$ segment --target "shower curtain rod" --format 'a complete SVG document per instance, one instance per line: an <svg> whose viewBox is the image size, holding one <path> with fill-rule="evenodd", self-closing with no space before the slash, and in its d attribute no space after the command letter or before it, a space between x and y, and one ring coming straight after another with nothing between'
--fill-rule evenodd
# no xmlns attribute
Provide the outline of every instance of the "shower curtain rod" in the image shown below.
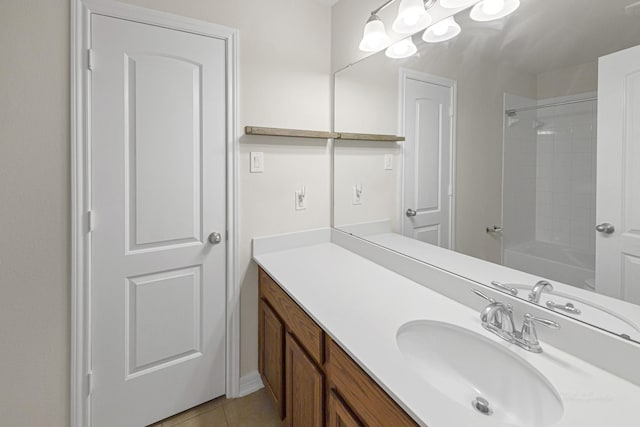
<svg viewBox="0 0 640 427"><path fill-rule="evenodd" d="M592 97L588 98L581 99L554 103L545 104L529 107L525 107L513 109L509 109L505 111L506 115L510 116L514 115L519 112L529 111L538 109L542 108L546 108L567 105L597 100L597 97Z"/></svg>

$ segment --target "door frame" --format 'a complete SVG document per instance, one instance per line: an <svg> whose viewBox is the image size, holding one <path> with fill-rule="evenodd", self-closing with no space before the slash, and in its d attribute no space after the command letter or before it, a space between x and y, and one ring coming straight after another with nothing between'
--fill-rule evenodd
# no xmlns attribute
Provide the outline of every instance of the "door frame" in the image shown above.
<svg viewBox="0 0 640 427"><path fill-rule="evenodd" d="M227 212L226 291L226 367L226 395L233 398L240 393L240 285L237 261L238 247L238 211L237 204L239 136L238 111L238 30L207 22L109 0L72 0L70 11L70 118L71 260L70 319L71 325L70 348L70 426L90 426L90 385L91 336L90 332L91 240L89 212L91 196L90 165L90 95L89 88L91 76L88 69L92 14L99 14L220 39L226 43L226 190Z"/></svg>
<svg viewBox="0 0 640 427"><path fill-rule="evenodd" d="M450 132L451 138L450 145L449 178L450 182L449 201L449 250L455 250L455 214L456 182L455 178L456 174L457 140L457 81L426 73L404 68L399 69L399 88L398 127L400 135L406 136L405 121L405 101L406 81L410 79L445 87L451 90L451 127ZM405 182L404 175L406 159L405 158L405 150L403 150L402 160L403 176L401 184L401 196L402 210L404 210L405 204ZM404 218L401 218L402 231L404 234ZM401 211L401 215L404 215L404 211Z"/></svg>

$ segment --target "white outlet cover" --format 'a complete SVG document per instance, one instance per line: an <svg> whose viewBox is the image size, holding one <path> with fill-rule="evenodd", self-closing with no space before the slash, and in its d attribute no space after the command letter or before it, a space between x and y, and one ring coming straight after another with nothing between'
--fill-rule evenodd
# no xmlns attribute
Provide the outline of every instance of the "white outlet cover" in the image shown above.
<svg viewBox="0 0 640 427"><path fill-rule="evenodd" d="M359 187L356 186L352 187L353 193L352 205L361 205L362 203L362 192L358 193L358 188Z"/></svg>
<svg viewBox="0 0 640 427"><path fill-rule="evenodd" d="M300 190L295 191L295 210L306 210L307 206L307 199L306 190L302 189Z"/></svg>
<svg viewBox="0 0 640 427"><path fill-rule="evenodd" d="M264 152L250 152L250 173L260 173L264 172Z"/></svg>
<svg viewBox="0 0 640 427"><path fill-rule="evenodd" d="M384 170L392 170L393 168L393 158L391 154L385 154L384 157Z"/></svg>

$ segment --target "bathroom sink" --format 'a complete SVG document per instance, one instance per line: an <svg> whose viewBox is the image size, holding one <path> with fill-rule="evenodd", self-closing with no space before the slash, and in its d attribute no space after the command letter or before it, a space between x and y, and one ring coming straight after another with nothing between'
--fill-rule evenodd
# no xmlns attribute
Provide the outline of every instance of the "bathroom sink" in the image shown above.
<svg viewBox="0 0 640 427"><path fill-rule="evenodd" d="M562 401L554 388L544 376L526 361L508 349L472 331L451 324L435 321L419 320L407 323L400 327L396 336L398 347L411 365L425 381L449 398L459 403L464 409L477 413L477 417L490 417L499 422L521 426L545 426L558 421L563 413Z"/></svg>

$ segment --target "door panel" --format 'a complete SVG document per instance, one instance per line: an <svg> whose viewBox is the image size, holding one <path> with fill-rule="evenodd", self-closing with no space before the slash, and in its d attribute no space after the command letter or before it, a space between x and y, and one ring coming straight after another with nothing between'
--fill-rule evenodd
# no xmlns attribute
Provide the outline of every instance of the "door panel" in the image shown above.
<svg viewBox="0 0 640 427"><path fill-rule="evenodd" d="M149 424L224 394L225 390L225 323L226 255L225 240L215 246L208 243L206 236L213 231L224 233L226 227L225 184L225 44L222 40L99 15L91 15L91 41L96 63L91 72L91 202L96 226L92 233L91 344L91 369L93 373L93 392L90 396L92 426L140 426Z"/></svg>
<svg viewBox="0 0 640 427"><path fill-rule="evenodd" d="M597 224L610 223L616 228L612 234L598 233L596 240L596 291L640 305L640 167L640 84L640 45L600 58L599 65L597 171Z"/></svg>
<svg viewBox="0 0 640 427"><path fill-rule="evenodd" d="M202 124L201 93L201 66L184 59L168 57L156 54L146 54L127 58L125 62L126 120L125 131L128 156L126 160L128 176L126 187L130 194L128 210L130 220L131 250L203 240L200 221L202 180L201 171L202 156L200 128ZM162 193L155 190L162 187Z"/></svg>
<svg viewBox="0 0 640 427"><path fill-rule="evenodd" d="M450 248L452 195L449 194L451 185L452 118L450 114L452 99L452 88L407 77L404 96L405 127L404 162L405 166L404 181L404 211L411 209L416 212L415 216L405 216L403 223L403 234L425 242L446 248Z"/></svg>
<svg viewBox="0 0 640 427"><path fill-rule="evenodd" d="M263 299L259 300L259 369L265 386L274 401L276 408L281 419L284 418L284 400L283 396L284 386L284 325Z"/></svg>

